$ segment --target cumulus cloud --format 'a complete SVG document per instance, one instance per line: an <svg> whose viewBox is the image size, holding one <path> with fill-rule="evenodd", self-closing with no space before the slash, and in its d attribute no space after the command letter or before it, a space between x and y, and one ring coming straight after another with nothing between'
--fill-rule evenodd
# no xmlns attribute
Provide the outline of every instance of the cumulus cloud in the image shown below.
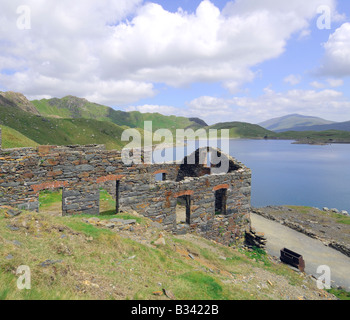
<svg viewBox="0 0 350 320"><path fill-rule="evenodd" d="M336 77L341 77L350 76L350 23L348 22L339 27L333 34L331 34L327 42L324 44L325 54L323 61L323 64L319 71L322 75L326 75Z"/></svg>
<svg viewBox="0 0 350 320"><path fill-rule="evenodd" d="M291 36L308 30L310 20L317 14L316 9L321 4L335 8L335 0L284 1L278 0L253 1L249 0L231 2L221 11L208 0L203 0L193 14L179 9L176 13L165 11L160 5L140 0L77 0L73 1L33 0L25 1L31 12L31 30L18 30L16 9L22 1L3 1L0 16L0 87L4 90L15 90L30 96L50 95L57 96L72 94L91 99L96 102L112 105L136 102L142 98L155 96L154 83L163 83L175 87L188 85L195 82L219 82L231 92L236 93L242 84L253 80L255 76L251 68L269 59L276 58L284 52L287 41ZM343 28L329 42L329 48L341 37L347 37ZM326 48L332 57L336 52Z"/></svg>

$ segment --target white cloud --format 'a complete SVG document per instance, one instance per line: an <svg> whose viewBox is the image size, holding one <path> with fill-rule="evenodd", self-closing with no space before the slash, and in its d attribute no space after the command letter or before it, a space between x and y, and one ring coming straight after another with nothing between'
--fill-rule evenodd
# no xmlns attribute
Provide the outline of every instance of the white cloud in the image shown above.
<svg viewBox="0 0 350 320"><path fill-rule="evenodd" d="M310 83L311 86L316 89L322 89L326 87L326 86L325 84L318 81L314 81Z"/></svg>
<svg viewBox="0 0 350 320"><path fill-rule="evenodd" d="M140 106L130 106L126 108L125 107L125 111L138 111L142 113L159 113L163 115L177 115L177 116L182 112L178 108L170 106L152 105L142 105Z"/></svg>
<svg viewBox="0 0 350 320"><path fill-rule="evenodd" d="M328 79L327 80L328 84L333 88L334 88L338 87L343 86L344 82L344 80L342 79L338 79L330 78Z"/></svg>
<svg viewBox="0 0 350 320"><path fill-rule="evenodd" d="M292 74L288 76L284 79L285 82L290 84L290 85L294 86L300 83L301 81L301 77L300 75L296 75Z"/></svg>
<svg viewBox="0 0 350 320"><path fill-rule="evenodd" d="M336 30L329 38L327 42L324 45L325 51L325 55L323 60L323 64L319 71L321 74L336 77L341 77L350 76L350 23L344 23L341 27Z"/></svg>
<svg viewBox="0 0 350 320"><path fill-rule="evenodd" d="M15 91L24 92L28 99L35 99L41 96L45 96L45 98L54 97L62 97L68 95L73 95L84 98L90 101L108 105L131 103L143 98L152 98L156 93L153 86L154 84L129 80L103 80L97 77L92 76L86 79L60 79L60 78L42 75L34 73L19 72L11 76L0 74L0 83L6 83L8 87Z"/></svg>
<svg viewBox="0 0 350 320"><path fill-rule="evenodd" d="M292 34L307 32L310 20L317 14L315 8L321 4L334 8L335 0L284 1L276 0L255 1L251 0L238 0L228 4L222 12L208 0L203 0L193 14L179 10L175 13L168 12L159 5L138 0L79 0L69 1L27 0L26 4L31 8L31 30L18 30L16 26L16 8L23 3L19 0L3 1L0 16L0 71L5 69L13 71L0 76L0 86L7 90L19 91L27 95L34 96L46 95L59 96L70 94L92 99L96 102L113 105L133 102L155 95L154 83L164 83L171 86L182 86L197 82L221 82L223 86L232 92L236 92L242 84L253 80L255 76L251 68L264 61L278 57L284 52L286 44Z"/></svg>
<svg viewBox="0 0 350 320"><path fill-rule="evenodd" d="M311 34L311 30L309 29L305 29L301 31L299 35L298 39L301 40L309 38Z"/></svg>

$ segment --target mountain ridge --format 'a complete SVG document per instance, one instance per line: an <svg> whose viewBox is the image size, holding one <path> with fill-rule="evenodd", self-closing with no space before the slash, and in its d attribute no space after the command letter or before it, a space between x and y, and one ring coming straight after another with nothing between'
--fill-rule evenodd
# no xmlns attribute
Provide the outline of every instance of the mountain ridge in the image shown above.
<svg viewBox="0 0 350 320"><path fill-rule="evenodd" d="M174 115L172 116L167 116L157 113L143 113L136 111L127 112L99 104L91 102L83 98L80 98L69 95L62 98L57 98L37 100L31 101L39 111L41 115L48 117L73 118L85 118L103 121L108 121L120 126L127 126L131 128L143 128L144 122L152 120L154 130L165 128L172 129L194 127L201 126L201 123L206 123L203 120L196 118L179 117Z"/></svg>
<svg viewBox="0 0 350 320"><path fill-rule="evenodd" d="M302 127L305 128L310 127L316 125L324 125L333 124L336 122L313 116L307 116L299 114L291 114L280 117L271 119L257 124L264 128L275 132L296 131L307 131L298 129ZM312 131L312 129L309 130Z"/></svg>

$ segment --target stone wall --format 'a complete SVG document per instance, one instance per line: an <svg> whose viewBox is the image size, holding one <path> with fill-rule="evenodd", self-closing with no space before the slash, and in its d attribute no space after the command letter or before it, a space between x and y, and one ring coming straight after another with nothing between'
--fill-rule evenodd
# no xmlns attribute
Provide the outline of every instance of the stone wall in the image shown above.
<svg viewBox="0 0 350 320"><path fill-rule="evenodd" d="M191 164L191 167L186 167L186 157L182 163L160 164L147 165L142 163L138 164L124 165L119 151L107 151L104 146L96 145L89 146L70 146L66 147L42 146L35 148L27 148L4 150L0 150L0 205L9 205L23 209L38 211L39 207L38 197L41 190L52 189L63 189L62 209L63 215L88 214L99 214L99 188L103 187L113 196L118 199L119 207L122 211L134 210L156 222L163 224L165 229L179 233L184 232L196 232L209 239L213 239L221 243L228 244L244 238L244 231L249 222L250 203L251 171L233 158L227 157L230 162L230 171L225 174L210 174L210 167L199 163ZM190 200L190 224L179 226L176 221L176 210L178 197L187 195ZM219 215L215 214L215 192L225 188L227 196L225 214ZM156 181L157 173L165 173L167 181ZM119 192L115 191L118 180Z"/></svg>

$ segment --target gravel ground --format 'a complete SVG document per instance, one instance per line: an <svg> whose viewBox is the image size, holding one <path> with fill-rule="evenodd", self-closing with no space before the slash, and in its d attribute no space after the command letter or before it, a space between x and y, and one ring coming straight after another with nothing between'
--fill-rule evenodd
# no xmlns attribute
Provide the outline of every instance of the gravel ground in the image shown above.
<svg viewBox="0 0 350 320"><path fill-rule="evenodd" d="M304 234L310 237L321 241L325 245L335 249L350 257L350 216L345 216L331 212L331 211L326 212L315 208L288 206L269 206L264 208L254 209L253 213L257 214L265 218L279 223Z"/></svg>
<svg viewBox="0 0 350 320"><path fill-rule="evenodd" d="M285 247L303 255L306 265L305 271L316 278L320 276L317 272L317 268L322 265L326 265L331 268L332 284L333 287L342 287L350 292L350 276L347 274L350 269L350 258L338 251L332 248L335 244L344 243L349 235L349 225L339 223L339 217L332 215L323 213L319 210L308 208L269 207L261 209L255 211L260 214L252 213L251 216L252 224L259 232L264 232L267 239L267 250L269 254L279 257L280 249Z"/></svg>

